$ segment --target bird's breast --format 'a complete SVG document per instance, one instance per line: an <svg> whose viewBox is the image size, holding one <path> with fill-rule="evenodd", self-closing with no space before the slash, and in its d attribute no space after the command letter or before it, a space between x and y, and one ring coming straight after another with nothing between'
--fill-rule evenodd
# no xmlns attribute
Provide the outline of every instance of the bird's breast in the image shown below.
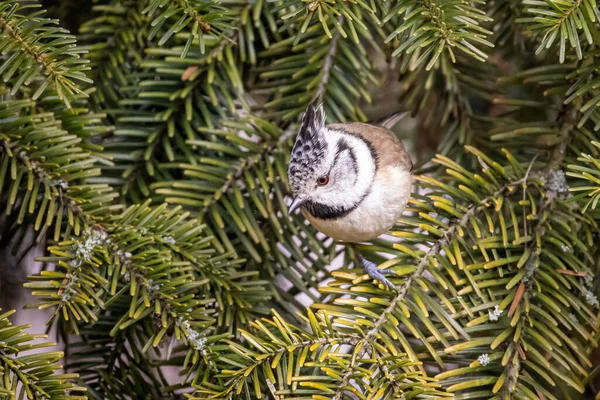
<svg viewBox="0 0 600 400"><path fill-rule="evenodd" d="M372 240L386 232L393 226L405 208L411 191L412 179L411 174L400 168L390 168L379 171L372 185L370 192L354 210L341 218L324 220L314 217L304 210L304 215L317 230L337 240L348 242L360 242Z"/></svg>

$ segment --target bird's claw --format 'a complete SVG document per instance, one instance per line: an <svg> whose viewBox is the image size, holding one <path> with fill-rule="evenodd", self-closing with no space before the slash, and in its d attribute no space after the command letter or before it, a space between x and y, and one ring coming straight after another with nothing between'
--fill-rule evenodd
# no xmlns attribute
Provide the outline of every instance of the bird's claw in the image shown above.
<svg viewBox="0 0 600 400"><path fill-rule="evenodd" d="M393 275L397 276L398 275L395 271L387 269L381 269L377 268L377 264L374 263L367 260L361 256L362 262L365 270L369 276L373 279L377 280L386 286L394 290L396 289L396 286L387 279L384 275Z"/></svg>

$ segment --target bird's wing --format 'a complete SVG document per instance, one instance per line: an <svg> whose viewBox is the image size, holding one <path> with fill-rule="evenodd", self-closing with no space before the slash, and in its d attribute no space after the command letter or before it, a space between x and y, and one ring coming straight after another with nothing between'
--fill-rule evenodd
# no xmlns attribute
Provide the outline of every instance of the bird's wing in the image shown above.
<svg viewBox="0 0 600 400"><path fill-rule="evenodd" d="M412 171L413 163L411 158L402 142L396 136L393 132L382 127L356 122L351 123L335 124L329 125L332 129L344 131L350 134L355 135L360 137L372 145L378 157L378 164L380 167L391 166L400 166L404 168L408 171Z"/></svg>

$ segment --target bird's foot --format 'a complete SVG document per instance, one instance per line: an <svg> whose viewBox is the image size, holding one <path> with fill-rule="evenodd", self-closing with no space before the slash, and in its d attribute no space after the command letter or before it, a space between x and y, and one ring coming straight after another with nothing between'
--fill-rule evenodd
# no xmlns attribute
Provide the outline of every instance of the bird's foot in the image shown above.
<svg viewBox="0 0 600 400"><path fill-rule="evenodd" d="M387 269L379 269L376 264L366 259L361 255L360 257L363 264L365 270L369 276L373 279L377 280L382 283L386 286L394 290L396 289L396 286L383 275L392 275L399 276L395 271Z"/></svg>

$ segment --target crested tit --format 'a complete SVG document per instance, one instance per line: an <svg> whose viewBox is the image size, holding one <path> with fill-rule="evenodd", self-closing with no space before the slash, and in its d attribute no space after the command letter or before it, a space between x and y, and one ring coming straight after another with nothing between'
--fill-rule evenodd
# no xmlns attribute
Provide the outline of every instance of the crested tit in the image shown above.
<svg viewBox="0 0 600 400"><path fill-rule="evenodd" d="M300 130L292 150L288 171L288 176L294 198L289 208L290 213L299 207L303 214L318 231L339 241L354 243L372 240L389 230L394 224L405 208L411 192L413 163L404 146L394 133L384 127L361 123L346 123L325 125L325 115L322 105L310 104L304 114ZM367 260L358 253L369 276L390 287L396 288L384 275L395 274L393 270L379 270L376 264Z"/></svg>

